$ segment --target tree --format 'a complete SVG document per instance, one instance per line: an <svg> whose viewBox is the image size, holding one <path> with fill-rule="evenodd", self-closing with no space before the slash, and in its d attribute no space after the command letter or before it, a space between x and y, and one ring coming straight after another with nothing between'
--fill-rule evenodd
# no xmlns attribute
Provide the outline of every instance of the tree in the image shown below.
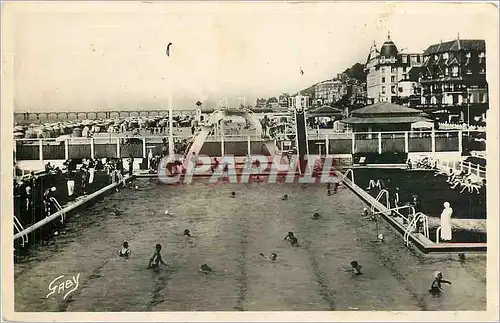
<svg viewBox="0 0 500 323"><path fill-rule="evenodd" d="M355 64L349 68L346 69L343 73L344 73L351 78L353 78L361 81L362 82L366 82L366 74L364 70L364 65L360 63L357 63Z"/></svg>

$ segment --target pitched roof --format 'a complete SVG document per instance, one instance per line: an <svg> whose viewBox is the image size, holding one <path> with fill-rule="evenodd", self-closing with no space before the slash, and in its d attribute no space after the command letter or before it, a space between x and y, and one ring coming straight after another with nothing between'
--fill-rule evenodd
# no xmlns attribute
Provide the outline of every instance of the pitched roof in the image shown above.
<svg viewBox="0 0 500 323"><path fill-rule="evenodd" d="M424 51L424 55L428 55L432 54L452 51L467 50L480 50L485 51L485 40L475 39L457 39L451 41L435 44L430 46Z"/></svg>
<svg viewBox="0 0 500 323"><path fill-rule="evenodd" d="M362 116L375 115L408 115L420 114L422 112L419 110L410 108L388 102L379 102L356 110L352 112L352 115L362 117Z"/></svg>
<svg viewBox="0 0 500 323"><path fill-rule="evenodd" d="M350 124L386 124L405 123L426 122L431 122L433 121L419 116L401 116L399 117L378 117L372 118L352 117L341 120L339 122Z"/></svg>
<svg viewBox="0 0 500 323"><path fill-rule="evenodd" d="M337 114L342 112L342 110L340 109L328 106L322 106L320 107L316 107L308 111L308 114Z"/></svg>

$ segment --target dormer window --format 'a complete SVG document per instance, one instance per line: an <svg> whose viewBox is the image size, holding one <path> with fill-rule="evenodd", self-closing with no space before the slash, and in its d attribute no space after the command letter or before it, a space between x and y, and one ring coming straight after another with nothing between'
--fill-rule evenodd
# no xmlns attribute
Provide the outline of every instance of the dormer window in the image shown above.
<svg viewBox="0 0 500 323"><path fill-rule="evenodd" d="M466 53L466 58L471 58L471 53L469 52Z"/></svg>
<svg viewBox="0 0 500 323"><path fill-rule="evenodd" d="M485 52L480 52L479 54L479 58L485 58Z"/></svg>
<svg viewBox="0 0 500 323"><path fill-rule="evenodd" d="M449 58L449 54L448 53L444 53L443 55L443 59L447 60Z"/></svg>
<svg viewBox="0 0 500 323"><path fill-rule="evenodd" d="M439 58L439 55L434 55L434 59L436 62Z"/></svg>
<svg viewBox="0 0 500 323"><path fill-rule="evenodd" d="M448 76L449 74L449 68L445 68L445 75Z"/></svg>

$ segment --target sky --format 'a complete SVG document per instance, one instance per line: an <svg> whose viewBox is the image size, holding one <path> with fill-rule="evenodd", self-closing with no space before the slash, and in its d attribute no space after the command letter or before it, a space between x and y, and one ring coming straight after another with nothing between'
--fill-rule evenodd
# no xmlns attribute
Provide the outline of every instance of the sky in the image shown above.
<svg viewBox="0 0 500 323"><path fill-rule="evenodd" d="M371 45L375 42L379 48L386 39L388 31L398 48L408 52L421 52L434 43L456 39L459 33L461 39L486 39L487 50L497 32L496 7L490 4L472 3L345 3L188 3L145 2L87 3L25 3L4 4L3 17L9 39L3 43L4 63L6 55L11 55L14 111L65 111L167 109L170 95L175 109L192 109L198 100L208 107L214 107L221 97L230 98L230 105L246 97L246 104L254 104L256 98L276 96L284 92L294 93L322 80L329 79L357 62L365 63ZM166 55L166 45L171 42L171 56Z"/></svg>

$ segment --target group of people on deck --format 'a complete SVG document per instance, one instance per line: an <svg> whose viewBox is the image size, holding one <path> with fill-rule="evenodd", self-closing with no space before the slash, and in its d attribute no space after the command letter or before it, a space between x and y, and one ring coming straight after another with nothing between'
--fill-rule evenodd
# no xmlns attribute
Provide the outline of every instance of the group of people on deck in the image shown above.
<svg viewBox="0 0 500 323"><path fill-rule="evenodd" d="M481 192L485 190L486 186L486 179L481 180L476 176L465 170L459 172L454 170L450 168L447 172L443 170L436 171L435 176L443 175L447 177L446 181L449 185L451 189L461 188L460 193L466 192L471 193L481 194Z"/></svg>

